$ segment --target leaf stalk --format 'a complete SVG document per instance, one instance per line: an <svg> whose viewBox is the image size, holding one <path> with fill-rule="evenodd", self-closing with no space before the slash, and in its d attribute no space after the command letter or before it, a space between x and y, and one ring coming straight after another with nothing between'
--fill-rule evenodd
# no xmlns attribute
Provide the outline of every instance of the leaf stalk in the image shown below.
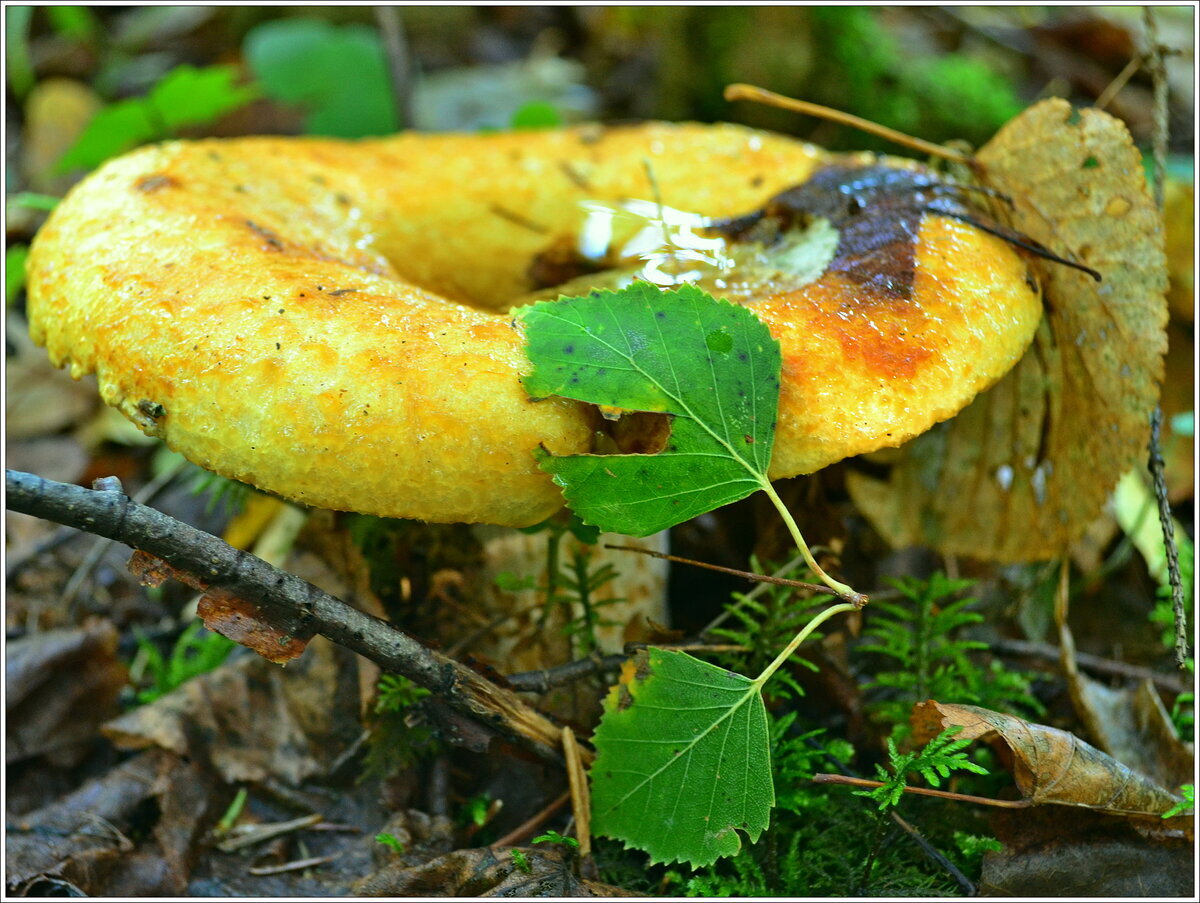
<svg viewBox="0 0 1200 903"><path fill-rule="evenodd" d="M761 688L818 626L834 615L844 612L854 611L860 608L857 604L848 602L834 605L817 614L788 644L784 649L763 671L753 682L757 688Z"/></svg>
<svg viewBox="0 0 1200 903"><path fill-rule="evenodd" d="M764 478L762 488L783 519L794 541L812 572L827 586L834 590L840 598L845 600L857 609L863 608L870 599L867 595L856 592L849 586L829 576L817 563L801 534L795 521L769 481Z"/></svg>

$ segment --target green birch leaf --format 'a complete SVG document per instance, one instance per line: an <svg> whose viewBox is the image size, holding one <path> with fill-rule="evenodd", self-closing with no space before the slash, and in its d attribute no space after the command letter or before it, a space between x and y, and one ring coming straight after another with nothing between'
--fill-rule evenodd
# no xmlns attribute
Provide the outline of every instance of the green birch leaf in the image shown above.
<svg viewBox="0 0 1200 903"><path fill-rule="evenodd" d="M184 64L165 74L148 96L123 100L104 107L97 112L79 138L56 163L56 171L63 172L75 169L93 169L108 159L146 142L163 139L186 127L205 125L246 104L258 95L257 88L237 84L238 71L235 66L221 65L199 68Z"/></svg>
<svg viewBox="0 0 1200 903"><path fill-rule="evenodd" d="M653 455L576 455L556 457L540 449L538 462L563 489L568 505L586 522L608 531L644 537L768 487L767 473L776 429L781 357L778 342L750 310L714 298L689 284L667 292L642 281L617 291L596 291L584 296L539 303L521 310L533 372L523 382L531 397L561 396L614 408L671 414L671 434L663 450Z"/></svg>
<svg viewBox="0 0 1200 903"><path fill-rule="evenodd" d="M605 711L594 738L598 754L591 770L593 831L649 853L653 862L687 861L697 868L738 852L743 831L753 843L767 827L774 802L767 717L758 682L679 652L652 648L639 652L605 702Z"/></svg>

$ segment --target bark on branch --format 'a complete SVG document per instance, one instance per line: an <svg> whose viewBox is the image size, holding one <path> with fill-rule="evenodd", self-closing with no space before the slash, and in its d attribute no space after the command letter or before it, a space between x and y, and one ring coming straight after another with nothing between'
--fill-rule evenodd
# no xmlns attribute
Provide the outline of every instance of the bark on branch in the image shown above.
<svg viewBox="0 0 1200 903"><path fill-rule="evenodd" d="M440 697L451 708L498 732L543 759L562 764L560 728L510 690L497 685L459 663L428 648L386 622L366 614L310 584L179 520L137 503L119 490L94 490L53 481L20 471L6 470L6 507L115 540L163 560L173 568L194 575L207 585L255 605L265 622L297 637L317 633L376 662L387 671L401 674Z"/></svg>

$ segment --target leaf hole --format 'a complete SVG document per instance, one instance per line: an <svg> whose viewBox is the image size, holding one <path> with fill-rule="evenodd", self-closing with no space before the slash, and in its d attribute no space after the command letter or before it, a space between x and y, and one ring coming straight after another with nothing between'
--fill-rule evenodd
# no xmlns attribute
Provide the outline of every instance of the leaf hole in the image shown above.
<svg viewBox="0 0 1200 903"><path fill-rule="evenodd" d="M656 412L625 412L615 421L603 420L598 427L606 441L600 440L596 451L602 453L655 455L667 449L672 430L670 414Z"/></svg>

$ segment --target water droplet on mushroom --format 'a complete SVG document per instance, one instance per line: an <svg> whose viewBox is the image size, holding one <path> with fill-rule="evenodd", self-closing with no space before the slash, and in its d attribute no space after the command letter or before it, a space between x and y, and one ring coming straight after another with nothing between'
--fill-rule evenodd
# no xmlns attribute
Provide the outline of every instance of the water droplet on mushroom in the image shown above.
<svg viewBox="0 0 1200 903"><path fill-rule="evenodd" d="M1013 469L1010 465L1005 464L999 466L996 470L995 477L1002 491L1007 491L1011 488L1014 474Z"/></svg>
<svg viewBox="0 0 1200 903"><path fill-rule="evenodd" d="M1045 503L1046 497L1046 489L1047 471L1044 465L1039 465L1034 471L1031 479L1031 483L1034 495L1035 502L1040 505Z"/></svg>

